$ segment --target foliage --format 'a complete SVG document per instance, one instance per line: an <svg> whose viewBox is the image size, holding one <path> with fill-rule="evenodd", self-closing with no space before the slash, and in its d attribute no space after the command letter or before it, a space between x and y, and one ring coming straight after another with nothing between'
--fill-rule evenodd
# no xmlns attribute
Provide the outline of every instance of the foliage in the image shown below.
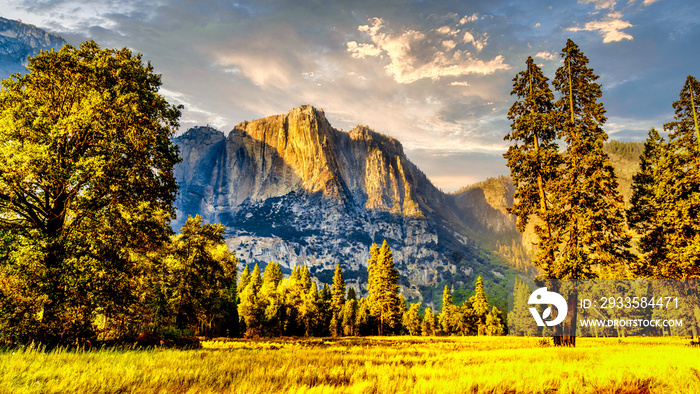
<svg viewBox="0 0 700 394"><path fill-rule="evenodd" d="M628 214L630 223L640 235L639 248L642 253L640 264L634 266L636 275L669 278L697 278L700 274L700 220L698 219L700 210L700 130L697 119L698 106L700 106L700 84L693 76L688 76L680 94L680 98L672 104L676 114L674 120L663 126L669 133L668 143L655 130L651 129L641 159L640 169L633 179L633 194Z"/></svg>
<svg viewBox="0 0 700 394"><path fill-rule="evenodd" d="M172 205L177 188L172 167L179 159L171 138L178 125L179 109L171 106L157 93L162 82L151 66L129 50L102 50L91 40L77 48L67 45L58 52L43 52L29 60L28 73L4 80L0 96L0 232L4 237L6 247L0 268L0 310L0 341L14 343L38 340L48 344L85 343L95 340L102 331L92 323L100 314L108 321L121 321L120 335L139 330L144 323L139 319L142 306L143 276L148 275L150 255L168 241L170 221L174 213Z"/></svg>
<svg viewBox="0 0 700 394"><path fill-rule="evenodd" d="M400 321L401 318L399 294L400 287L398 283L399 279L399 275L394 265L393 258L393 254L388 244L385 239L380 249L375 243L370 249L370 258L368 261L368 273L369 277L367 302L372 315L379 322L379 336L392 331Z"/></svg>

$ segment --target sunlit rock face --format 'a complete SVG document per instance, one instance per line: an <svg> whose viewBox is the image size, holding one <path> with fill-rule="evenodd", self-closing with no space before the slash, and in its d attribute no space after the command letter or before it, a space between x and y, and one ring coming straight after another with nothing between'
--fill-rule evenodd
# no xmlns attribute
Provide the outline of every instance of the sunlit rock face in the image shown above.
<svg viewBox="0 0 700 394"><path fill-rule="evenodd" d="M473 236L480 232L499 233L511 238L515 229L513 219L497 204L505 202L497 196L486 198L485 194L472 190L454 195L445 194L432 185L427 178L406 156L400 142L361 125L348 132L335 129L329 124L322 110L303 105L286 113L239 124L227 135L208 127L193 128L175 139L183 160L174 170L181 188L176 204L179 216L173 228L179 229L189 215L200 215L210 222L220 222L227 226L227 243L242 261L248 264L278 261L286 269L306 263L320 281L330 282L336 263L341 265L350 284L364 292L369 245L387 240L394 252L394 260L401 273L403 290L409 298L421 298L421 286L432 287L446 281L453 283L472 283L475 271L493 273L489 255L480 248Z"/></svg>
<svg viewBox="0 0 700 394"><path fill-rule="evenodd" d="M44 31L32 25L24 24L18 21L10 20L0 17L0 79L4 79L15 73L26 73L27 57L39 55L40 50L49 50L53 49L58 50L66 44L65 40L59 36Z"/></svg>

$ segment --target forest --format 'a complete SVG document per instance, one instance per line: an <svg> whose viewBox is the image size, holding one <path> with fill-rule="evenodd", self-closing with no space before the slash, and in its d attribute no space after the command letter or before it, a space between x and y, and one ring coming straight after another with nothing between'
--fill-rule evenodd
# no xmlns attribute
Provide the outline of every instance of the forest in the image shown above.
<svg viewBox="0 0 700 394"><path fill-rule="evenodd" d="M331 285L313 281L307 266L295 267L286 279L278 262L244 269L238 278L239 262L224 244L224 226L204 223L200 217L189 218L177 235L170 229L177 187L172 168L180 159L172 138L177 129L181 107L169 105L157 92L162 82L151 66L129 50L100 49L94 42L85 42L77 48L67 45L58 52L44 52L29 60L28 73L4 80L0 96L0 345L13 346L37 342L49 346L86 346L139 342L147 346L197 346L197 336L262 337L291 336L420 335L506 335L507 315L488 302L481 277L474 284L474 294L461 305L454 305L450 287L444 288L440 313L403 299L390 245L371 245L365 296L358 298L359 289L346 288L341 267L337 265ZM696 108L700 84L690 75L674 103L675 119L664 125L667 137L652 129L641 153L641 166L633 180L631 201L626 205L619 191L617 179L604 145L608 137L602 126L606 120L601 88L581 49L570 39L561 53L563 62L551 84L531 58L527 58L526 69L515 75L512 94L516 99L508 114L512 130L504 137L511 145L505 155L515 189L515 204L509 208L521 232L533 229L538 250L533 262L540 272L534 283L541 285L552 279L628 278L696 278L700 273L700 175L700 135ZM554 329L554 344L575 347L576 329L565 325ZM609 149L636 156L633 146L619 143Z"/></svg>

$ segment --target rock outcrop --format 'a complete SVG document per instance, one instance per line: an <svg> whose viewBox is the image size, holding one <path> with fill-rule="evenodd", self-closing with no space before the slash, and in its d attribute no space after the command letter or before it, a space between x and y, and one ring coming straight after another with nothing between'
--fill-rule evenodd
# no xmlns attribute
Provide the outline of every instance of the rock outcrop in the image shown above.
<svg viewBox="0 0 700 394"><path fill-rule="evenodd" d="M25 24L18 21L10 20L0 17L0 79L6 78L12 74L25 71L28 56L36 56L42 50L49 50L53 49L58 50L66 44L65 40L59 36L44 31L32 25Z"/></svg>
<svg viewBox="0 0 700 394"><path fill-rule="evenodd" d="M409 297L420 298L422 287L433 287L443 282L472 284L474 271L490 276L504 269L492 266L488 252L479 247L477 234L482 230L513 235L514 223L510 216L483 197L468 195L447 195L438 190L416 166L408 160L399 141L361 125L346 133L329 125L322 110L303 105L288 113L239 124L225 138L223 133L207 127L194 128L174 140L180 147L183 162L176 167L176 176L180 184L176 229L191 215L200 214L209 222L220 222L227 226L227 243L246 264L278 261L286 270L295 265L307 264L318 279L330 282L335 264L341 264L350 283L363 290L369 245L387 239L394 252L395 263L401 272L404 291ZM482 217L485 212L498 218L497 223L490 217Z"/></svg>

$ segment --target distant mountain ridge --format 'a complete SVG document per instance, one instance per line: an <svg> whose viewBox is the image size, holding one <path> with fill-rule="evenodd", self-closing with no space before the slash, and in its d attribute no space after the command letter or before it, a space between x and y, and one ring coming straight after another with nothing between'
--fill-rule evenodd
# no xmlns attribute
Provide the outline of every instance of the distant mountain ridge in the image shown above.
<svg viewBox="0 0 700 394"><path fill-rule="evenodd" d="M35 26L0 17L0 79L4 79L15 73L25 73L28 56L35 56L39 54L40 50L49 50L53 49L58 50L68 43L61 37L38 28Z"/></svg>
<svg viewBox="0 0 700 394"><path fill-rule="evenodd" d="M476 272L495 281L499 281L506 269L494 263L508 260L491 254L490 250L515 248L512 254L524 261L524 252L513 218L502 208L508 202L478 187L455 194L444 194L406 157L400 142L361 125L348 132L333 129L322 111L309 106L302 106L287 113L239 124L225 137L223 133L207 127L193 128L175 139L183 160L174 171L181 186L177 202L178 220L174 225L177 230L188 215L200 214L209 221L227 225L227 242L241 260L248 264L278 261L287 269L295 265L308 264L316 277L329 281L335 264L342 264L350 283L358 286L366 272L369 244L387 239L395 254L395 260L402 274L404 291L409 297L420 298L424 289L442 283L473 284ZM482 248L483 240L488 240L494 248ZM508 194L508 185L502 182L503 193Z"/></svg>

